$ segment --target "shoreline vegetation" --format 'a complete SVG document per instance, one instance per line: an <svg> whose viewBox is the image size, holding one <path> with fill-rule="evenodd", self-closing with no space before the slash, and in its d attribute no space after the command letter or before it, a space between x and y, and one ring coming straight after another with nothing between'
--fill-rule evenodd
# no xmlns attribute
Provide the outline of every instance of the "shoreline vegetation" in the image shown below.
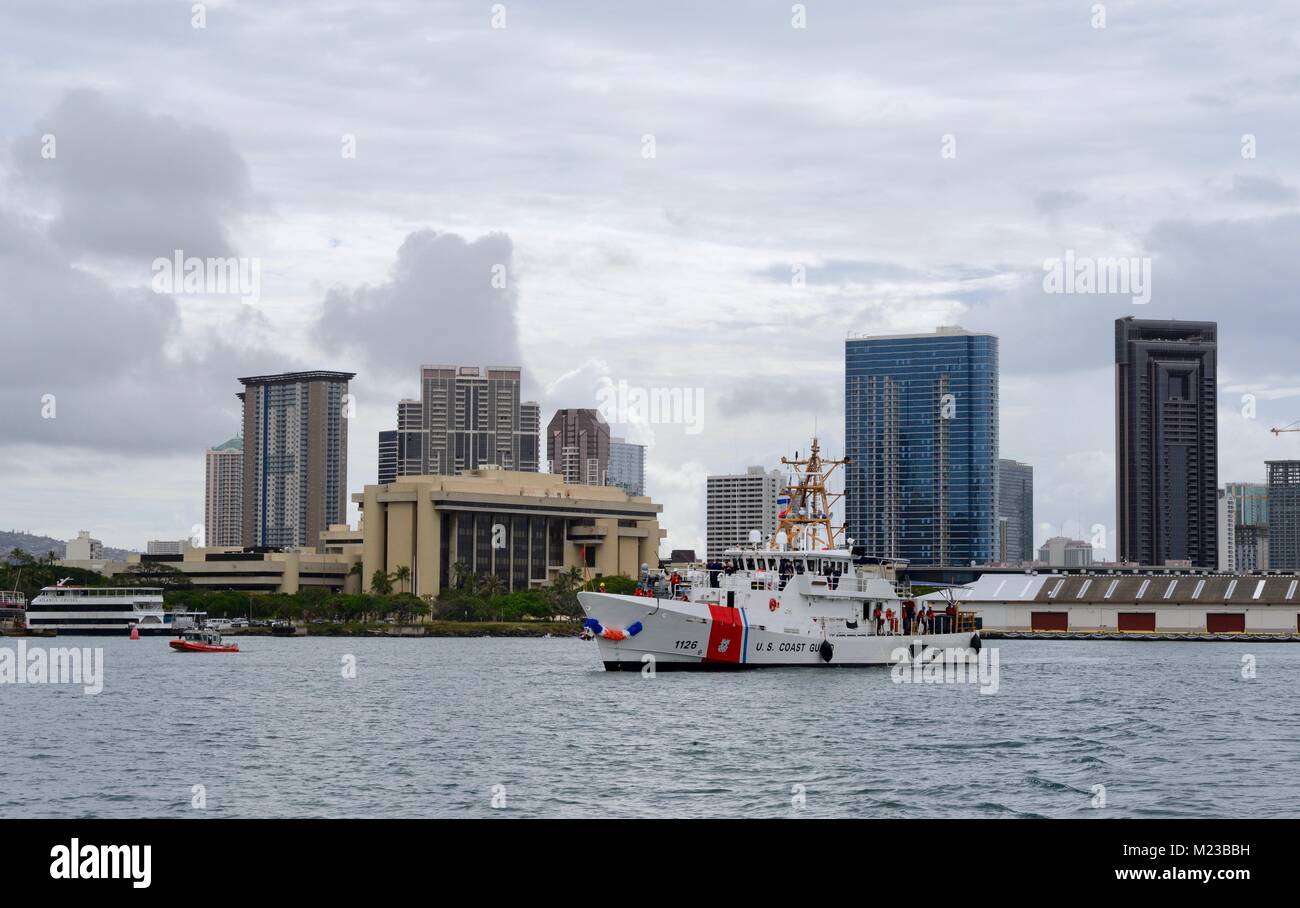
<svg viewBox="0 0 1300 908"><path fill-rule="evenodd" d="M436 597L411 594L411 570L403 565L391 573L376 570L369 579L369 592L337 593L321 587L306 587L293 594L206 589L194 586L182 572L166 562L141 562L112 577L60 565L52 554L38 558L17 548L0 560L0 589L19 589L31 601L44 586L52 586L65 577L74 585L162 587L166 609L202 612L210 619L237 619L293 622L299 635L425 637L511 636L520 637L577 636L584 616L577 597L578 591L604 588L611 593L631 594L637 582L624 576L599 576L584 580L582 570L573 566L552 576L549 585L510 592L506 580L495 574L474 574L461 562L451 566L451 583ZM231 635L272 633L269 627L255 626L222 631ZM358 563L348 576L361 586L361 567Z"/></svg>
<svg viewBox="0 0 1300 908"><path fill-rule="evenodd" d="M454 621L431 620L423 623L399 625L380 623L331 622L296 625L296 636L427 638L505 637L528 638L557 637L578 637L582 626L578 621ZM226 637L239 636L272 636L271 627L255 627L222 629L221 634Z"/></svg>

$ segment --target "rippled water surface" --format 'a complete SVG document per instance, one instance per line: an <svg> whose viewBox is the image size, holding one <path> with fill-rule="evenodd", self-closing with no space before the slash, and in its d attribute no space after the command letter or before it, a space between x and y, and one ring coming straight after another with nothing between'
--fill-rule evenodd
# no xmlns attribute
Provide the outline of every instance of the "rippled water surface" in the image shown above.
<svg viewBox="0 0 1300 908"><path fill-rule="evenodd" d="M998 693L982 696L975 685L894 684L889 669L785 669L733 674L662 673L652 679L600 670L594 644L571 639L430 639L242 638L238 655L175 655L162 639L60 638L56 644L104 647L106 689L96 697L62 685L0 685L0 816L590 816L1300 816L1300 645L1003 641ZM204 785L206 809L191 807L194 785ZM494 786L504 786L505 811L492 808ZM1094 809L1094 785L1105 785L1105 809ZM347 654L356 659L356 679L342 677ZM1246 653L1256 660L1254 679L1242 677Z"/></svg>

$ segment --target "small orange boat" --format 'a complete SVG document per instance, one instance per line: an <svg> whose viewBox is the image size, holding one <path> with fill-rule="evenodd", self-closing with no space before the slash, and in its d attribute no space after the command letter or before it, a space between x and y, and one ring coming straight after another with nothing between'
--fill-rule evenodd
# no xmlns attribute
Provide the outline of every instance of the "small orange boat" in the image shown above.
<svg viewBox="0 0 1300 908"><path fill-rule="evenodd" d="M180 639L170 641L170 647L178 652L238 653L239 649L237 645L223 643L221 636L214 630L190 630L183 633Z"/></svg>

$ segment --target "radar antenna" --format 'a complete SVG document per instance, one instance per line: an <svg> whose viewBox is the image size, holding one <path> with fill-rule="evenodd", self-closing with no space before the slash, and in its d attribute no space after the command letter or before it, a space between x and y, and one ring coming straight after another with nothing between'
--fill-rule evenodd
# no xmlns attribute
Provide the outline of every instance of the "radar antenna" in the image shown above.
<svg viewBox="0 0 1300 908"><path fill-rule="evenodd" d="M797 468L778 499L778 524L771 541L771 548L779 548L783 535L788 548L805 550L834 549L844 537L844 526L836 527L832 522L832 506L843 497L843 492L832 494L827 490L827 481L836 468L850 463L850 459L830 460L821 458L818 438L814 435L809 457L781 458L781 464Z"/></svg>

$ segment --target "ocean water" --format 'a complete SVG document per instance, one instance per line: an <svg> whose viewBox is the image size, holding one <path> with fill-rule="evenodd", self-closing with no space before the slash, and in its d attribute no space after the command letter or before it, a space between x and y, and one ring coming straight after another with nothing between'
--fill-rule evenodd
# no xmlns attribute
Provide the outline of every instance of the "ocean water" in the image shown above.
<svg viewBox="0 0 1300 908"><path fill-rule="evenodd" d="M998 691L984 696L975 684L896 684L889 669L785 669L735 673L605 673L593 643L570 639L437 639L241 638L239 655L177 655L160 639L66 637L27 644L104 647L104 692L87 697L78 686L0 684L0 817L777 817L1296 817L1300 812L1300 646L1285 644L987 641L999 654ZM356 678L343 677L348 656L355 660ZM1254 678L1243 677L1244 656L1254 663Z"/></svg>

